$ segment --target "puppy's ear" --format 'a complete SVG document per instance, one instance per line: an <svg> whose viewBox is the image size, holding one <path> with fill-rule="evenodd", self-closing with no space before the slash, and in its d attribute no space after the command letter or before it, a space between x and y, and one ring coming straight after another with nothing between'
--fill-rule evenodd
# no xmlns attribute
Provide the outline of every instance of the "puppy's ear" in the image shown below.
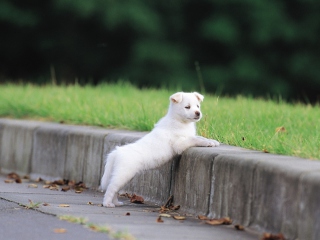
<svg viewBox="0 0 320 240"><path fill-rule="evenodd" d="M178 92L170 96L170 101L174 103L180 103L182 100L182 94L184 93L180 92Z"/></svg>
<svg viewBox="0 0 320 240"><path fill-rule="evenodd" d="M202 102L204 98L204 96L196 92L194 92L194 93L197 98L199 102Z"/></svg>

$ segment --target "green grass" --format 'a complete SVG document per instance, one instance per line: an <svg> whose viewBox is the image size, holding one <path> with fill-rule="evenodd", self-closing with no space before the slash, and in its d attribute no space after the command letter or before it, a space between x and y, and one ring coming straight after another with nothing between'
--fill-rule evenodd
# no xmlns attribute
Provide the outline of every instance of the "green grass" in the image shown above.
<svg viewBox="0 0 320 240"><path fill-rule="evenodd" d="M83 87L77 86L53 86L13 85L0 85L0 116L4 117L43 120L77 124L94 125L112 128L119 128L143 131L148 131L152 129L154 124L166 113L169 102L169 96L175 91L149 89L139 90L126 83L119 83L111 85L87 86ZM257 150L312 159L320 159L320 105L289 104L279 101L256 99L242 97L232 98L219 97L205 94L205 98L202 104L203 119L197 125L199 134L203 136L216 139L224 143ZM276 132L277 127L284 127L285 131Z"/></svg>

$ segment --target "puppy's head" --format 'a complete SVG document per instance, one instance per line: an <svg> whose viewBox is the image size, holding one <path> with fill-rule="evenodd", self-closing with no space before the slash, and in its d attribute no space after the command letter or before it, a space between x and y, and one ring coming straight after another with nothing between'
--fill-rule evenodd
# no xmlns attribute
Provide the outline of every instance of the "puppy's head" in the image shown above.
<svg viewBox="0 0 320 240"><path fill-rule="evenodd" d="M202 114L200 110L200 102L202 102L204 98L202 95L196 92L190 93L179 92L170 96L170 108L171 114L172 114L179 120L183 122L196 122L200 120L202 116Z"/></svg>

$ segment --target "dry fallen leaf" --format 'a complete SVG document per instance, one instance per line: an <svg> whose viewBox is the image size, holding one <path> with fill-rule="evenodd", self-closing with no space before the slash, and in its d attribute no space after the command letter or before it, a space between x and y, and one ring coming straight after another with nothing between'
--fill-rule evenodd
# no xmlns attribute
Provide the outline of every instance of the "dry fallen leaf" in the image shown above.
<svg viewBox="0 0 320 240"><path fill-rule="evenodd" d="M133 194L130 200L131 203L143 204L144 202L144 201L143 197L139 196L135 194Z"/></svg>
<svg viewBox="0 0 320 240"><path fill-rule="evenodd" d="M282 233L277 234L265 233L264 233L261 240L285 240L285 239Z"/></svg>
<svg viewBox="0 0 320 240"><path fill-rule="evenodd" d="M184 216L173 216L174 219L179 220L184 220L187 218Z"/></svg>
<svg viewBox="0 0 320 240"><path fill-rule="evenodd" d="M70 186L65 186L61 188L61 191L67 192L66 191L70 190Z"/></svg>
<svg viewBox="0 0 320 240"><path fill-rule="evenodd" d="M156 221L159 223L163 223L164 222L161 218L161 216L159 216Z"/></svg>
<svg viewBox="0 0 320 240"><path fill-rule="evenodd" d="M12 172L13 173L10 173L6 176L10 179L17 179L21 177L16 173Z"/></svg>
<svg viewBox="0 0 320 240"><path fill-rule="evenodd" d="M7 178L15 180L16 183L22 183L22 181L20 177L17 173L12 172L11 174L10 172L7 176Z"/></svg>
<svg viewBox="0 0 320 240"><path fill-rule="evenodd" d="M50 185L43 185L43 188L50 188Z"/></svg>
<svg viewBox="0 0 320 240"><path fill-rule="evenodd" d="M286 132L286 131L285 127L281 126L282 127L277 127L275 130L276 133L281 133Z"/></svg>
<svg viewBox="0 0 320 240"><path fill-rule="evenodd" d="M203 215L198 215L198 219L203 220L209 220L209 218Z"/></svg>
<svg viewBox="0 0 320 240"><path fill-rule="evenodd" d="M22 180L19 178L14 180L16 181L14 182L18 183L22 183Z"/></svg>
<svg viewBox="0 0 320 240"><path fill-rule="evenodd" d="M228 225L232 224L232 220L228 217L224 217L226 218L212 219L209 220L205 222L208 224L213 225L220 225L225 224L223 225Z"/></svg>
<svg viewBox="0 0 320 240"><path fill-rule="evenodd" d="M55 230L54 228L54 233L65 233L68 231L66 229L62 228L56 228Z"/></svg>
<svg viewBox="0 0 320 240"><path fill-rule="evenodd" d="M163 214L161 214L158 216L170 218L173 217L169 214L161 213Z"/></svg>
<svg viewBox="0 0 320 240"><path fill-rule="evenodd" d="M43 181L43 179L39 177L40 178L35 179L35 182L39 182Z"/></svg>
<svg viewBox="0 0 320 240"><path fill-rule="evenodd" d="M265 153L269 153L269 151L268 150L264 148L263 151Z"/></svg>
<svg viewBox="0 0 320 240"><path fill-rule="evenodd" d="M44 203L41 205L46 206L51 206L47 203Z"/></svg>
<svg viewBox="0 0 320 240"><path fill-rule="evenodd" d="M130 216L131 215L130 212L128 212L124 215L126 216Z"/></svg>
<svg viewBox="0 0 320 240"><path fill-rule="evenodd" d="M5 179L4 182L7 183L13 183L16 182L12 179Z"/></svg>
<svg viewBox="0 0 320 240"><path fill-rule="evenodd" d="M59 186L57 185L52 185L54 186L50 186L49 189L51 190L58 191L59 190Z"/></svg>
<svg viewBox="0 0 320 240"><path fill-rule="evenodd" d="M70 205L66 204L59 204L59 207L70 207Z"/></svg>
<svg viewBox="0 0 320 240"><path fill-rule="evenodd" d="M52 183L54 184L59 185L64 185L66 183L65 180L61 179L60 180L56 180Z"/></svg>
<svg viewBox="0 0 320 240"><path fill-rule="evenodd" d="M95 205L91 202L86 203L89 205Z"/></svg>
<svg viewBox="0 0 320 240"><path fill-rule="evenodd" d="M241 231L244 230L244 226L238 224L234 226L237 230Z"/></svg>
<svg viewBox="0 0 320 240"><path fill-rule="evenodd" d="M38 188L38 185L34 184L30 184L29 183L28 188Z"/></svg>

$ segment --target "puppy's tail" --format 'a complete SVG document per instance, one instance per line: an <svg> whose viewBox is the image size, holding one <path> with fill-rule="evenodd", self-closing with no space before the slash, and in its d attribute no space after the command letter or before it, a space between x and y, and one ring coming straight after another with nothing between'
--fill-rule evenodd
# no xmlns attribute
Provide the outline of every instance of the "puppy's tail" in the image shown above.
<svg viewBox="0 0 320 240"><path fill-rule="evenodd" d="M112 151L107 157L105 163L105 167L103 176L102 176L100 188L102 190L106 190L108 186L110 180L113 167L115 159L115 151Z"/></svg>

